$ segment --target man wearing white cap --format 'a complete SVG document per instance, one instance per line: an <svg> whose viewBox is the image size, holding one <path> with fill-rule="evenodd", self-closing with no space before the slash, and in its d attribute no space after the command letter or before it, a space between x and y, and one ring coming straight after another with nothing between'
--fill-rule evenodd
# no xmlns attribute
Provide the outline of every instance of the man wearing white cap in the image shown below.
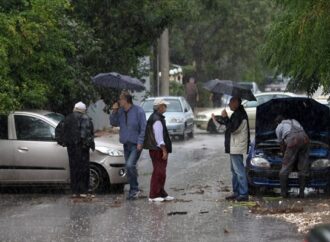
<svg viewBox="0 0 330 242"><path fill-rule="evenodd" d="M168 131L166 125L165 118L163 115L166 111L168 103L164 99L160 98L156 98L154 102L154 111L147 121L147 125L145 137L144 148L149 150L149 153L152 160L153 167L153 171L151 179L149 199L150 202L160 202L173 200L174 198L168 195L164 188L166 179L166 169L168 157L168 154L172 152L172 145Z"/></svg>
<svg viewBox="0 0 330 242"><path fill-rule="evenodd" d="M72 198L78 197L82 198L86 197L89 189L89 179L90 174L89 159L89 149L95 150L94 135L94 131L93 124L91 120L86 113L86 106L83 102L79 102L75 104L73 112L66 117L64 121L63 136L64 134L63 140L68 152L70 169L70 175L72 194Z"/></svg>

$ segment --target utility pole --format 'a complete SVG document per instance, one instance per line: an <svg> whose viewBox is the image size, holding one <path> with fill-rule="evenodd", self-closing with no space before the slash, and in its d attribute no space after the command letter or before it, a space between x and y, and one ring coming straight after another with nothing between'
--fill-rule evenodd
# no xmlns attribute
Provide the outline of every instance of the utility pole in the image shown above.
<svg viewBox="0 0 330 242"><path fill-rule="evenodd" d="M159 59L160 63L161 79L160 86L160 95L163 96L168 96L169 94L169 32L167 27L162 34L160 38L160 57Z"/></svg>

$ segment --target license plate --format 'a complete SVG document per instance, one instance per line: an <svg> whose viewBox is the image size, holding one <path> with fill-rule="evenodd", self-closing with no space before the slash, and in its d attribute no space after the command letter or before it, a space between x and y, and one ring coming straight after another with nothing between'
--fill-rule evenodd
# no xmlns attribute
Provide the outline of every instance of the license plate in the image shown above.
<svg viewBox="0 0 330 242"><path fill-rule="evenodd" d="M289 178L293 179L297 179L298 177L298 172L291 172L288 177Z"/></svg>

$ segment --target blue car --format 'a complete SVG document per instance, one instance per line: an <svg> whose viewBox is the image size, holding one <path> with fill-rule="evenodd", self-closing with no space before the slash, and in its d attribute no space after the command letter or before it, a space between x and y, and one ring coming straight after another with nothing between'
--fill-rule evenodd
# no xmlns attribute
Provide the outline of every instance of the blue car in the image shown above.
<svg viewBox="0 0 330 242"><path fill-rule="evenodd" d="M257 107L256 116L255 140L251 144L246 164L246 168L249 185L250 194L254 194L262 188L280 188L279 173L281 168L283 155L276 137L275 130L277 125L274 121L276 117L280 114L291 119L296 119L304 128L309 137L311 142L309 160L311 167L311 172L309 181L307 187L319 189L324 189L325 193L330 193L330 127L330 108L310 98L293 97L289 98L273 99ZM297 166L289 176L288 187L299 187L299 176Z"/></svg>

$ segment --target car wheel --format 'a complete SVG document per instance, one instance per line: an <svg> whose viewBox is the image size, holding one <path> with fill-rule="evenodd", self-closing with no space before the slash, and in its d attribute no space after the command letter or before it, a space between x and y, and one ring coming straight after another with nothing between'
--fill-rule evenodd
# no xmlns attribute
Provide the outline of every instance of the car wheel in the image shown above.
<svg viewBox="0 0 330 242"><path fill-rule="evenodd" d="M99 166L94 164L91 164L90 167L90 190L93 192L104 192L109 186L109 181L108 176L102 167Z"/></svg>
<svg viewBox="0 0 330 242"><path fill-rule="evenodd" d="M194 132L193 128L189 134L188 132L188 137L191 138L195 137L194 136Z"/></svg>

